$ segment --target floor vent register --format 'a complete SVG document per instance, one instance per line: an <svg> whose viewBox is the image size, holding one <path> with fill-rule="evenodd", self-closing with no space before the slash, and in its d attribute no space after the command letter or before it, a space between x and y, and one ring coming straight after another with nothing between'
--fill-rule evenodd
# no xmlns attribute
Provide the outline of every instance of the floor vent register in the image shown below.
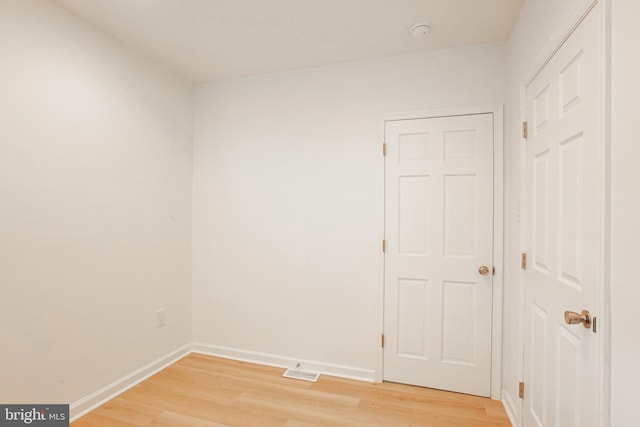
<svg viewBox="0 0 640 427"><path fill-rule="evenodd" d="M284 372L283 377L301 380L312 382L316 382L318 379L320 374L311 372L304 371L296 369L288 369Z"/></svg>

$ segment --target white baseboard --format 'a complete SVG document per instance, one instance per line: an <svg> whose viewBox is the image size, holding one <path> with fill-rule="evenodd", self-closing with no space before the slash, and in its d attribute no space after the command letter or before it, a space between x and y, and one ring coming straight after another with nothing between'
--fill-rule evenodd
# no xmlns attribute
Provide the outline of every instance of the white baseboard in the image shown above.
<svg viewBox="0 0 640 427"><path fill-rule="evenodd" d="M511 396L507 391L503 389L502 392L502 397L501 401L506 412L513 427L519 426L516 416L517 412L517 409Z"/></svg>
<svg viewBox="0 0 640 427"><path fill-rule="evenodd" d="M159 358L119 379L97 391L70 404L70 421L72 422L136 385L151 376L182 358L190 353L192 348L192 344L187 344L168 354Z"/></svg>
<svg viewBox="0 0 640 427"><path fill-rule="evenodd" d="M294 358L233 348L224 347L202 343L193 343L193 352L202 354L215 356L234 360L270 366L285 368L294 368L299 363L302 370L333 376L369 382L375 382L375 371L360 368Z"/></svg>

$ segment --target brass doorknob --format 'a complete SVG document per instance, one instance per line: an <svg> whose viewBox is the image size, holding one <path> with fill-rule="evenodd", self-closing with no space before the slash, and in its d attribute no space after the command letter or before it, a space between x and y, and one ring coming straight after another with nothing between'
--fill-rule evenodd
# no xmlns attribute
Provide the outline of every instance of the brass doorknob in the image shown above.
<svg viewBox="0 0 640 427"><path fill-rule="evenodd" d="M489 270L490 271L488 267L483 265L484 266L480 266L478 269L479 274L484 276L489 274Z"/></svg>
<svg viewBox="0 0 640 427"><path fill-rule="evenodd" d="M564 319L567 324L578 324L582 323L585 328L590 328L592 323L592 319L589 310L582 310L582 312L578 313L570 311L564 311Z"/></svg>

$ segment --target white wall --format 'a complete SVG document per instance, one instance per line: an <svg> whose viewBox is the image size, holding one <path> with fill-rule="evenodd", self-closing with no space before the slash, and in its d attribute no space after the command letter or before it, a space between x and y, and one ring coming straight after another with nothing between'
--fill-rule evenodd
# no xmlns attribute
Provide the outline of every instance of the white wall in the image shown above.
<svg viewBox="0 0 640 427"><path fill-rule="evenodd" d="M611 19L612 26L611 67L611 222L611 327L612 331L611 356L612 384L611 427L629 427L638 425L640 418L640 407L637 400L637 386L640 382L640 371L638 364L640 353L640 335L636 321L640 299L640 283L638 279L638 259L640 240L640 228L638 222L640 215L640 199L638 191L640 184L640 169L637 162L640 157L640 139L638 135L638 120L640 92L640 61L638 57L638 43L640 36L636 18L640 17L640 3L634 0L613 0Z"/></svg>
<svg viewBox="0 0 640 427"><path fill-rule="evenodd" d="M582 0L528 0L524 4L519 17L512 31L508 44L508 63L509 101L507 117L507 128L509 133L505 140L505 270L503 306L503 367L502 371L503 401L512 420L521 420L521 401L518 397L518 382L522 380L522 292L523 276L520 267L520 254L522 250L520 214L521 187L521 123L524 119L521 113L521 87L542 62L541 52L553 37L567 15Z"/></svg>
<svg viewBox="0 0 640 427"><path fill-rule="evenodd" d="M192 149L192 90L187 84L155 67L49 1L35 0L1 0L0 5L0 296L0 403L71 403L191 341L190 253ZM166 306L167 327L154 329L155 309Z"/></svg>
<svg viewBox="0 0 640 427"><path fill-rule="evenodd" d="M351 374L373 379L379 346L379 271L382 169L381 171L382 113L504 102L506 94L505 45L497 44L371 61L343 64L228 81L204 86L197 92L194 158L193 267L194 340L210 350L224 353L234 349L249 357L262 358L256 352L331 365L344 365Z"/></svg>

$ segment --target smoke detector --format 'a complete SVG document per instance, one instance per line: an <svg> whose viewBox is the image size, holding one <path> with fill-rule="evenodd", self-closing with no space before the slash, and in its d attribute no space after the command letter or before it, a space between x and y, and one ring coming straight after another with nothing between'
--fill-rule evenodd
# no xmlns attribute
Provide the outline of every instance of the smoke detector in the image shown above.
<svg viewBox="0 0 640 427"><path fill-rule="evenodd" d="M426 39L429 35L431 30L431 26L429 24L423 23L416 23L410 28L410 32L414 39Z"/></svg>

